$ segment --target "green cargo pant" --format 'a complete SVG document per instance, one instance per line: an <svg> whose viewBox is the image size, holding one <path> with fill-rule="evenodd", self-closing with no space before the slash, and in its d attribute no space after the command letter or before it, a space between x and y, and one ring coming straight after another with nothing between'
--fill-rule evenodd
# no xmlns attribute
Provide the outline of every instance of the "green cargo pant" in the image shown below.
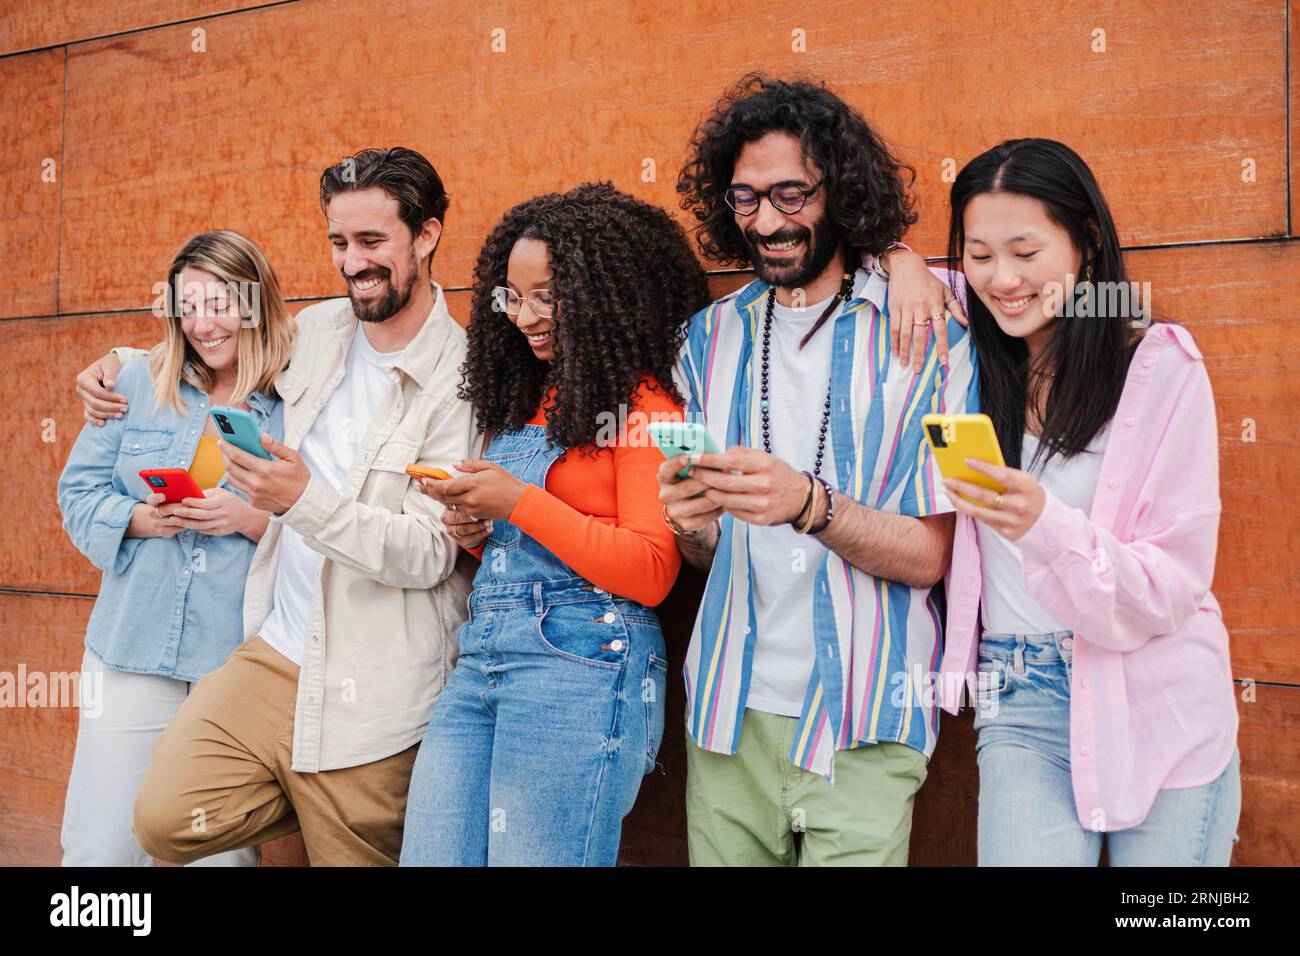
<svg viewBox="0 0 1300 956"><path fill-rule="evenodd" d="M734 756L704 751L687 735L688 768L686 792L689 858L692 866L851 866L906 866L914 797L928 775L923 753L893 741L836 753L833 786L823 776L797 768L788 760L797 719L746 709L739 748Z"/></svg>

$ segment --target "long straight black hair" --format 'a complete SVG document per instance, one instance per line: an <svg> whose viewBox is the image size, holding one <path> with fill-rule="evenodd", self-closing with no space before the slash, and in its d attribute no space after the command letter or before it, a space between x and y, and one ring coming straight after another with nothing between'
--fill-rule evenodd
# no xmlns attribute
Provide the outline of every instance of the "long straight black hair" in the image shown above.
<svg viewBox="0 0 1300 956"><path fill-rule="evenodd" d="M1115 414L1133 352L1129 314L1111 307L1129 297L1096 294L1102 283L1127 283L1120 244L1111 214L1093 174L1078 154L1061 142L1034 138L1009 140L975 158L961 170L952 185L948 261L960 265L965 244L964 213L970 200L980 194L1002 192L1032 197L1042 203L1048 216L1068 233L1082 259L1074 290L1065 290L1057 324L1031 370L1025 340L1007 335L977 295L968 294L968 313L973 344L978 358L980 397L983 411L992 419L1007 466L1020 468L1030 376L1051 375L1043 417L1038 456L1044 464L1055 454L1071 457L1084 451ZM1083 295L1092 295L1088 312L1080 316ZM1075 298L1073 315L1065 309L1065 295ZM1091 293L1082 283L1091 266Z"/></svg>

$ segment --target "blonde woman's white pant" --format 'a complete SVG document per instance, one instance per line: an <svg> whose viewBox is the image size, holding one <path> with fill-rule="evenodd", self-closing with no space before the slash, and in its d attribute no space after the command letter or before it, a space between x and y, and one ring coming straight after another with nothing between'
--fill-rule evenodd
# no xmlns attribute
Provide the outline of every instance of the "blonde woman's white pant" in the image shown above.
<svg viewBox="0 0 1300 956"><path fill-rule="evenodd" d="M132 835L133 804L150 759L153 744L187 697L191 684L161 675L139 674L112 669L87 648L82 661L83 680L100 681L98 702L82 698L75 754L68 788L61 833L64 866L150 866L154 862ZM190 866L258 866L261 858L257 848L253 847L210 856Z"/></svg>

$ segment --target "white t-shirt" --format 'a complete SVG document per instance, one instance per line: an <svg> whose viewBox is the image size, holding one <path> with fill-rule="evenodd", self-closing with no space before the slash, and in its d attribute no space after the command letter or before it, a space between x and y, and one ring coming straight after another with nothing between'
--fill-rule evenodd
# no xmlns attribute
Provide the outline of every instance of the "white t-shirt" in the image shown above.
<svg viewBox="0 0 1300 956"><path fill-rule="evenodd" d="M976 521L982 576L981 617L983 629L988 632L1018 634L1040 634L1072 629L1057 620L1033 598L1024 584L1022 552L1017 545L983 523ZM1110 427L1109 422L1084 453L1068 458L1056 454L1044 467L1040 461L1029 466L1039 446L1038 440L1027 432L1023 437L1021 467L1033 474L1044 488L1068 506L1090 514Z"/></svg>
<svg viewBox="0 0 1300 956"><path fill-rule="evenodd" d="M373 348L364 334L362 323L358 322L343 377L323 406L298 449L311 474L337 492L341 489L361 447L373 413L394 383L389 372L402 352L380 353ZM274 581L273 606L259 634L272 647L300 666L309 624L312 598L324 559L322 555L307 546L300 534L285 525L281 530L280 554Z"/></svg>
<svg viewBox="0 0 1300 956"><path fill-rule="evenodd" d="M788 523L771 527L751 526L749 538L756 626L747 708L796 718L801 712L815 657L812 620L814 575L827 548L810 535L799 535ZM831 315L802 351L798 344L830 302L831 298L798 310L775 304L772 326L769 365L769 417L772 454L798 471L813 471L831 363L835 314ZM761 324L754 345L754 390L759 388L761 369ZM835 473L828 433L821 474L829 479ZM752 446L762 450L761 416L755 415L752 424Z"/></svg>

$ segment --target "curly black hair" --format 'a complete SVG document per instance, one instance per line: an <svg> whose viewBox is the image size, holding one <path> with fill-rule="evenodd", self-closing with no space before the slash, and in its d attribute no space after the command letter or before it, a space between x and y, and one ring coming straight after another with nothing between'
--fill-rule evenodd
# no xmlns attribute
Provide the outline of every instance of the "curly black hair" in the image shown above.
<svg viewBox="0 0 1300 956"><path fill-rule="evenodd" d="M741 148L771 132L786 132L799 139L804 157L816 163L823 173L827 213L839 227L846 252L853 262L865 254L879 255L918 219L910 190L915 180L915 169L893 157L884 139L869 126L863 116L820 83L801 80L781 81L758 73L748 73L729 89L696 128L676 186L683 208L692 212L698 224L694 231L704 257L723 264L748 264L749 248L724 198Z"/></svg>
<svg viewBox="0 0 1300 956"><path fill-rule="evenodd" d="M545 408L548 438L563 449L580 448L594 455L603 413L617 415L620 404L630 409L644 377L652 376L662 390L680 404L683 400L672 379L672 366L685 340L688 319L709 301L706 279L683 228L660 208L617 190L610 182L585 183L564 193L539 196L513 207L488 236L477 259L466 363L461 368L460 397L474 405L479 431L496 434L525 425L553 386L556 392ZM508 258L517 240L536 239L546 244L553 278L551 291L557 303L554 358L548 363L537 358L508 315L493 308L492 287L506 284Z"/></svg>

